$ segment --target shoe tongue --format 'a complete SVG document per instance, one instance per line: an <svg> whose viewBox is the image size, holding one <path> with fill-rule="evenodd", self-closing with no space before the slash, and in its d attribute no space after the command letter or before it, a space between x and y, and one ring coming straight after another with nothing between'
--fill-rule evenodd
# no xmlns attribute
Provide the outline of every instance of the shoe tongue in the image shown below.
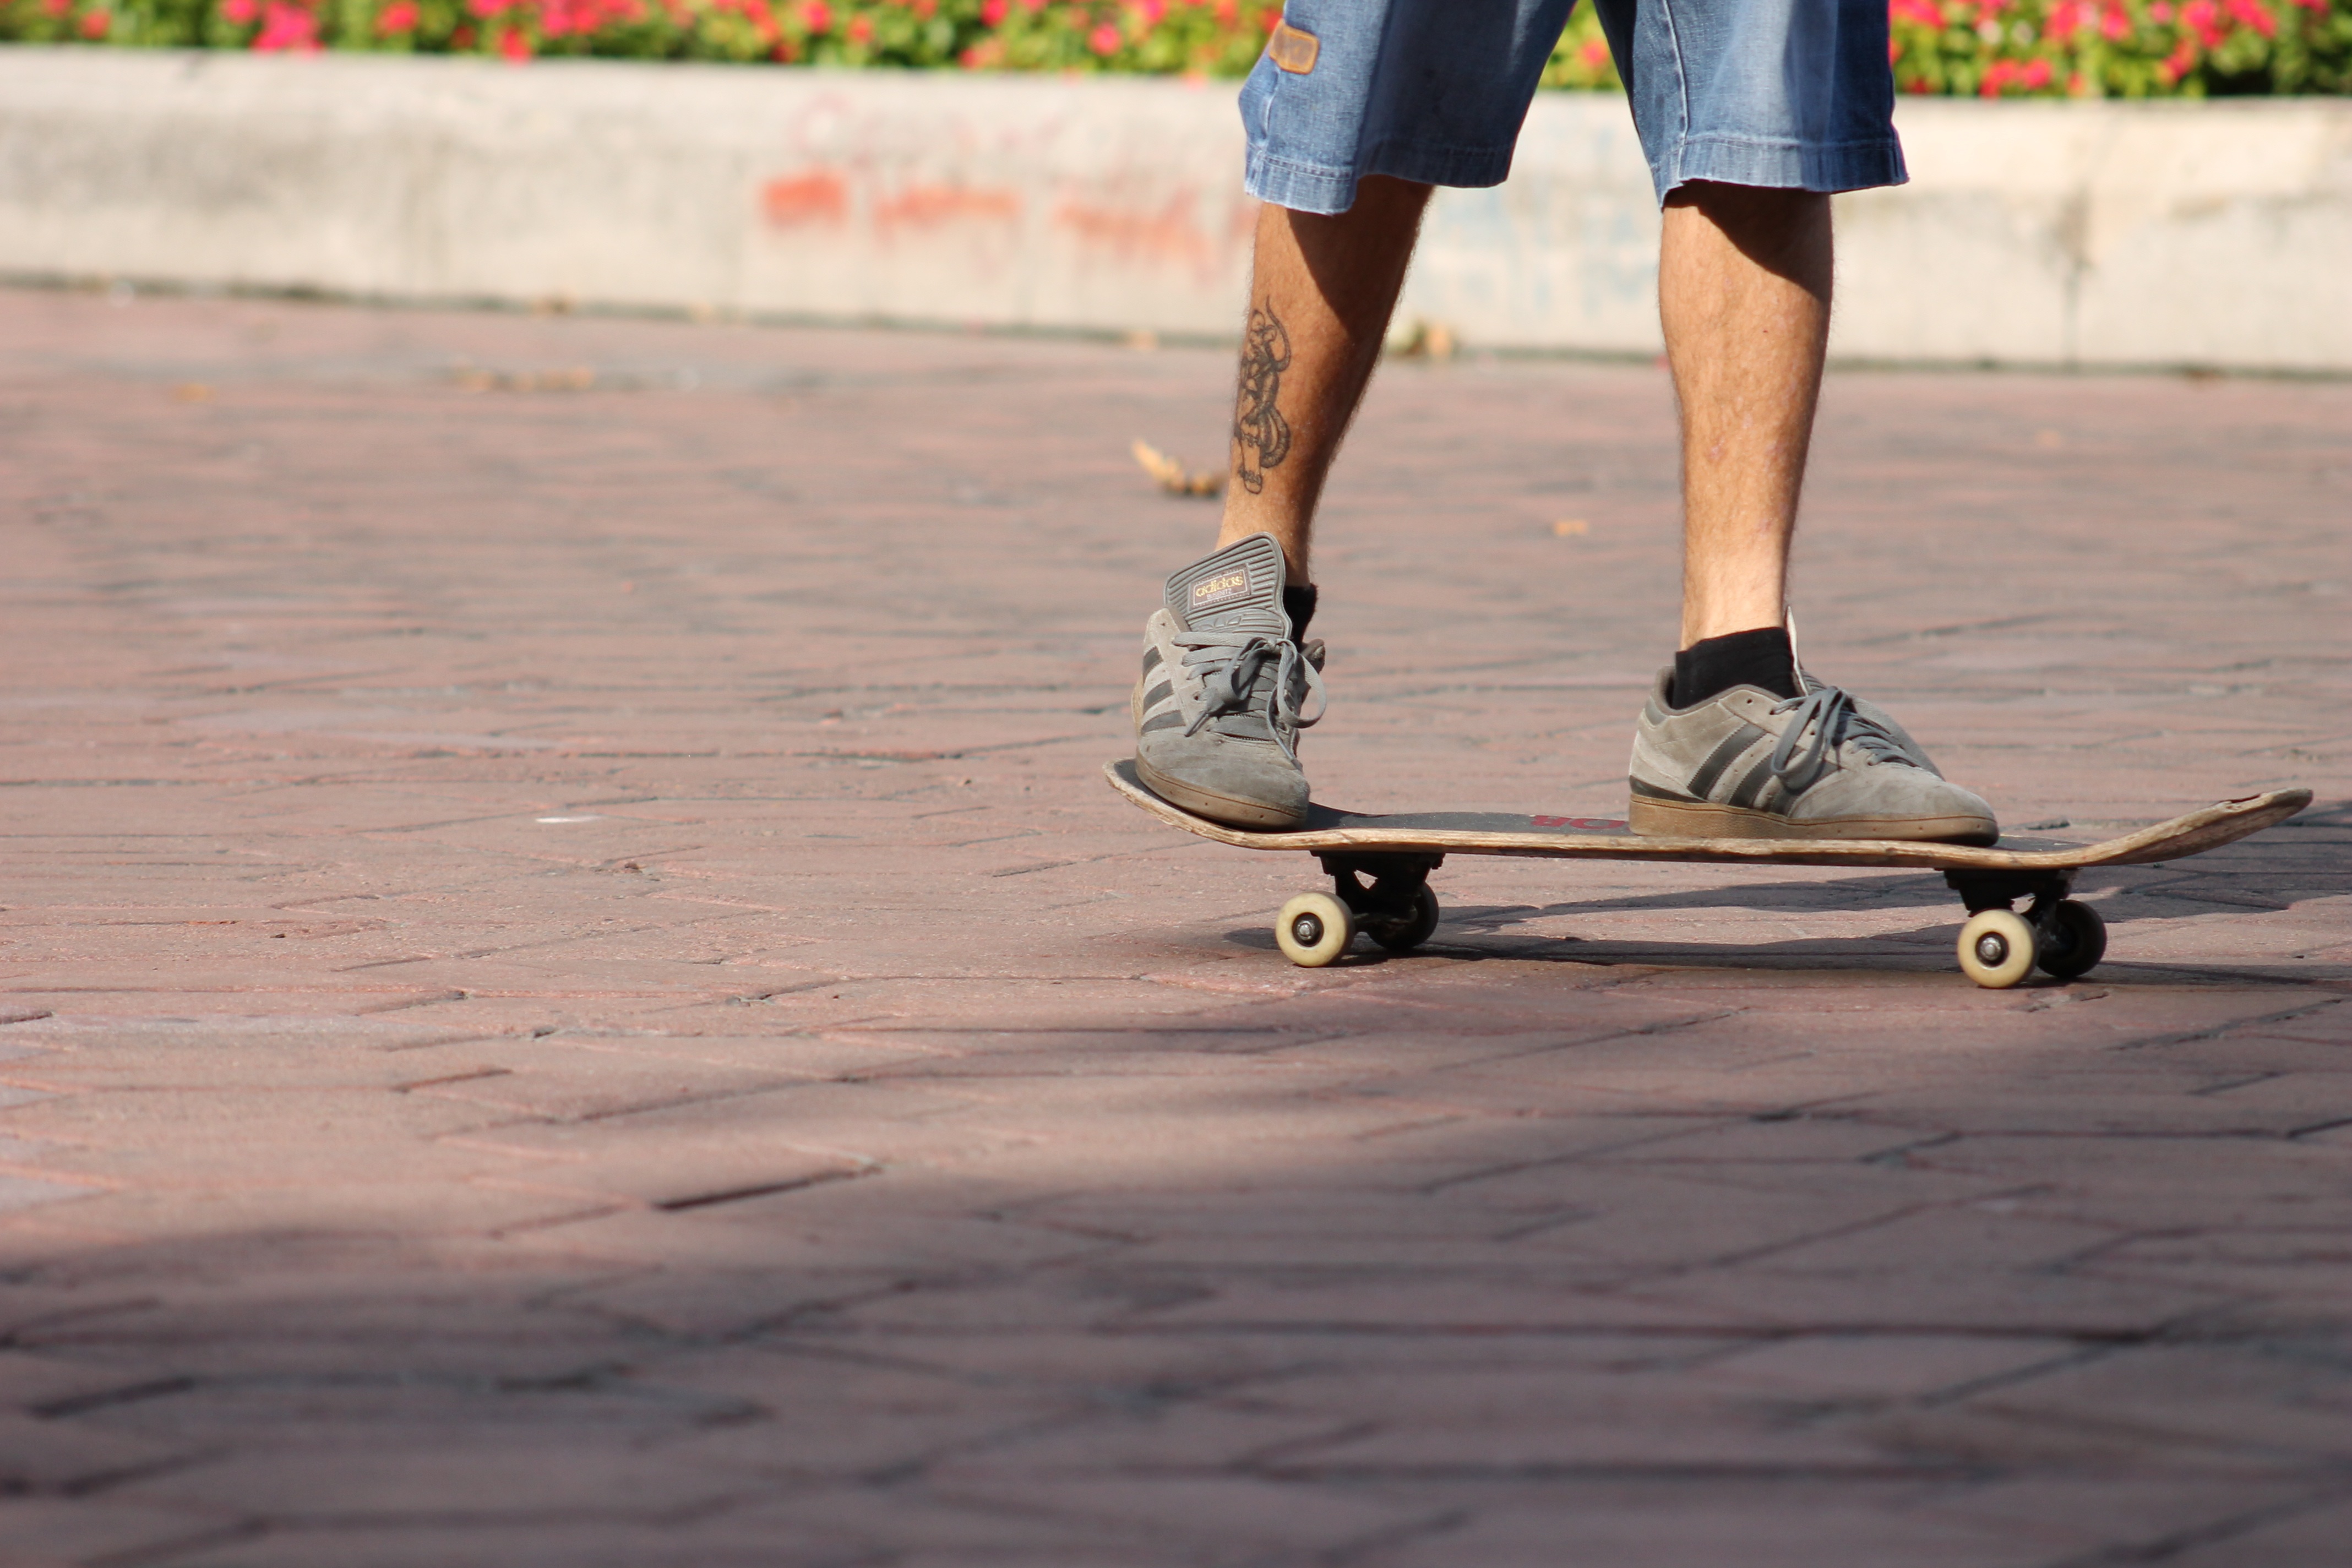
<svg viewBox="0 0 2352 1568"><path fill-rule="evenodd" d="M1277 637L1287 636L1288 623L1283 608L1284 563L1280 548L1271 534L1261 533L1234 543L1170 576L1165 586L1164 604L1181 626L1192 630L1256 633Z"/></svg>

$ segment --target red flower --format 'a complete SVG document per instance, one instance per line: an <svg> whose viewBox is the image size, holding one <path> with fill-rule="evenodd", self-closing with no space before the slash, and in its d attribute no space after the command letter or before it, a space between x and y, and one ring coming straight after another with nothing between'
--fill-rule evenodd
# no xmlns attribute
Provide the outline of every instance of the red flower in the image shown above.
<svg viewBox="0 0 2352 1568"><path fill-rule="evenodd" d="M532 47L520 28L507 27L501 31L498 42L498 52L511 63L521 63L532 58Z"/></svg>
<svg viewBox="0 0 2352 1568"><path fill-rule="evenodd" d="M1116 54L1121 47L1123 38L1119 29L1113 24L1106 22L1095 27L1088 37L1088 45L1097 55L1108 58Z"/></svg>
<svg viewBox="0 0 2352 1568"><path fill-rule="evenodd" d="M2225 0L2226 9L2233 18L2268 38L2276 37L2277 22L2268 9L2252 0Z"/></svg>
<svg viewBox="0 0 2352 1568"><path fill-rule="evenodd" d="M104 38L111 28L111 14L103 10L95 10L83 15L78 26L84 37L92 39Z"/></svg>
<svg viewBox="0 0 2352 1568"><path fill-rule="evenodd" d="M1009 0L983 0L980 12L980 19L983 26L993 28L1002 25L1009 10Z"/></svg>
<svg viewBox="0 0 2352 1568"><path fill-rule="evenodd" d="M873 36L873 26L869 17L861 14L852 17L846 29L847 37L854 45L864 46L870 43Z"/></svg>
<svg viewBox="0 0 2352 1568"><path fill-rule="evenodd" d="M802 8L802 19L808 32L814 36L830 32L833 23L832 12L824 0L809 0Z"/></svg>
<svg viewBox="0 0 2352 1568"><path fill-rule="evenodd" d="M224 17L233 23L240 25L250 23L258 13L258 0L223 0L219 9ZM62 14L71 0L51 0L52 14Z"/></svg>
<svg viewBox="0 0 2352 1568"><path fill-rule="evenodd" d="M264 52L315 52L319 47L316 18L306 10L280 0L268 0L264 12L262 26L251 46L254 50Z"/></svg>
<svg viewBox="0 0 2352 1568"><path fill-rule="evenodd" d="M374 29L380 37L411 31L418 24L418 8L411 0L395 0L379 14ZM222 10L227 11L229 0L225 0Z"/></svg>

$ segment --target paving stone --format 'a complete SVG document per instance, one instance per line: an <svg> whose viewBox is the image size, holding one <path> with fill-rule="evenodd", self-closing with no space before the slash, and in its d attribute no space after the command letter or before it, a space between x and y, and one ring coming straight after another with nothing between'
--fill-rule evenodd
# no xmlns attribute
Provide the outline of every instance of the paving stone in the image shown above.
<svg viewBox="0 0 2352 1568"><path fill-rule="evenodd" d="M133 1561L143 1555L174 1559L244 1531L200 1510L182 1510L131 1505L118 1500L102 1509L74 1498L15 1496L0 1512L0 1553L16 1568L58 1568L92 1562Z"/></svg>
<svg viewBox="0 0 2352 1568"><path fill-rule="evenodd" d="M2272 1508L2248 1507L2230 1520L2181 1529L2167 1545L2174 1548L2174 1559L2188 1568L2216 1568L2233 1563L2281 1564L2281 1568L2317 1568L2339 1558L2348 1521L2352 1521L2352 1500L2337 1495L2299 1499Z"/></svg>
<svg viewBox="0 0 2352 1568"><path fill-rule="evenodd" d="M488 1522L594 1518L650 1522L714 1504L735 1491L757 1489L742 1478L669 1462L660 1457L604 1442L593 1447L525 1440L500 1444L486 1434L456 1426L412 1448L395 1433L378 1443L345 1449L288 1449L259 1441L241 1454L121 1486L121 1494L135 1500L204 1506L303 1523L484 1521Z"/></svg>
<svg viewBox="0 0 2352 1568"><path fill-rule="evenodd" d="M792 1563L793 1568L1095 1568L1860 1563L2015 1568L2120 1561L2314 1565L2340 1556L2352 1143L2352 387L2305 382L1839 373L1827 387L1796 577L1808 665L1886 702L2010 822L2089 837L2286 783L2320 795L2298 822L2200 858L2085 875L2112 945L2086 980L1979 993L1954 971L1957 900L1919 872L1450 859L1428 947L1301 972L1274 951L1268 920L1315 868L1166 832L1104 788L1153 584L1205 544L1214 510L1155 495L1126 455L1133 438L1210 460L1230 418L1226 353L1067 342L0 289L10 679L0 702L7 877L0 933L0 1457L21 1489L0 1555L74 1564ZM1671 641L1677 573L1671 390L1658 368L1479 358L1384 370L1332 484L1317 567L1335 705L1306 744L1319 798L1351 807L1622 812L1625 731ZM585 365L593 391L486 393L457 372Z"/></svg>
<svg viewBox="0 0 2352 1568"><path fill-rule="evenodd" d="M1559 1560L1564 1538L1573 1541L1576 1561L1601 1568L1638 1568L1663 1562L1723 1562L1794 1568L1821 1562L1900 1563L1928 1568L2021 1568L2048 1561L2044 1551L1982 1527L1925 1514L1895 1486L1837 1488L1808 1475L1771 1480L1714 1475L1706 1482L1708 1504L1701 1510L1680 1505L1681 1489L1660 1479L1612 1485L1604 1479L1580 1485L1538 1484L1526 1489L1530 1501L1476 1509L1448 1528L1398 1543L1366 1559L1385 1568L1412 1568L1471 1561L1522 1566Z"/></svg>

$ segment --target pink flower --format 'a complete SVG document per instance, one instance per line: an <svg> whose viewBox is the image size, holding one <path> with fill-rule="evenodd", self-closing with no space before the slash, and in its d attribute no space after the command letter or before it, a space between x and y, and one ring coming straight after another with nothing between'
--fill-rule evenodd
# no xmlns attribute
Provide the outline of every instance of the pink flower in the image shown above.
<svg viewBox="0 0 2352 1568"><path fill-rule="evenodd" d="M380 37L412 31L418 22L418 8L411 0L394 0L379 14L374 29ZM226 12L229 0L224 0L223 10Z"/></svg>
<svg viewBox="0 0 2352 1568"><path fill-rule="evenodd" d="M520 64L530 59L533 52L531 46L520 28L509 27L502 30L498 41L498 52L509 62Z"/></svg>
<svg viewBox="0 0 2352 1568"><path fill-rule="evenodd" d="M863 46L870 43L873 36L873 26L869 17L861 14L852 17L846 29L846 36L853 44Z"/></svg>
<svg viewBox="0 0 2352 1568"><path fill-rule="evenodd" d="M1002 25L1007 15L1009 7L1009 0L983 0L980 12L980 19L983 26L993 28Z"/></svg>
<svg viewBox="0 0 2352 1568"><path fill-rule="evenodd" d="M2267 38L2276 37L2277 22L2268 9L2252 0L2225 0L2226 9L2233 18Z"/></svg>
<svg viewBox="0 0 2352 1568"><path fill-rule="evenodd" d="M110 30L111 14L103 10L94 10L84 15L79 21L79 29L86 38L98 39L105 37Z"/></svg>
<svg viewBox="0 0 2352 1568"><path fill-rule="evenodd" d="M261 27L251 46L254 50L263 52L315 52L319 47L316 18L307 10L281 0L268 0L264 11Z"/></svg>
<svg viewBox="0 0 2352 1568"><path fill-rule="evenodd" d="M1107 58L1116 54L1122 46L1123 38L1119 29L1113 24L1106 22L1095 27L1088 37L1089 47L1097 55Z"/></svg>
<svg viewBox="0 0 2352 1568"><path fill-rule="evenodd" d="M1141 16L1147 27L1158 26L1165 16L1165 0L1140 0L1135 7Z"/></svg>
<svg viewBox="0 0 2352 1568"><path fill-rule="evenodd" d="M223 0L219 9L226 19L236 25L249 24L258 13L258 0ZM52 0L52 14L61 14L70 0Z"/></svg>
<svg viewBox="0 0 2352 1568"><path fill-rule="evenodd" d="M2047 86L2053 78L2052 67L2046 58L2036 58L2027 63L2019 79L2023 87L2031 90L2039 89Z"/></svg>
<svg viewBox="0 0 2352 1568"><path fill-rule="evenodd" d="M802 19L808 32L814 36L830 32L833 23L832 12L824 0L809 0L802 8Z"/></svg>

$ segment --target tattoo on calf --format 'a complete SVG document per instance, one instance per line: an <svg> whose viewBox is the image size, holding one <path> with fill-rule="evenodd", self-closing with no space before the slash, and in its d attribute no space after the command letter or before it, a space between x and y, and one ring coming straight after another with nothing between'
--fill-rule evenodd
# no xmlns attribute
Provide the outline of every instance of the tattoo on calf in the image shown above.
<svg viewBox="0 0 2352 1568"><path fill-rule="evenodd" d="M1269 304L1251 310L1241 357L1236 409L1233 431L1235 478L1244 489L1252 494L1262 493L1265 470L1279 467L1289 454L1292 437L1291 428L1276 407L1282 373L1291 365L1292 354L1287 331Z"/></svg>

